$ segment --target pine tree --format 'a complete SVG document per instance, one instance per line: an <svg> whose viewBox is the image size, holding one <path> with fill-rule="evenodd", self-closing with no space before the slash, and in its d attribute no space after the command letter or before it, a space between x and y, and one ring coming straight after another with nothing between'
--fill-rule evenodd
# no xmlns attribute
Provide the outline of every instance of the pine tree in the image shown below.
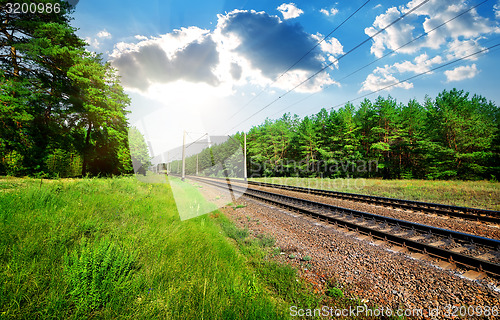
<svg viewBox="0 0 500 320"><path fill-rule="evenodd" d="M0 30L0 122L5 125L1 128L0 149L0 173L10 171L16 174L38 174L46 172L53 174L61 174L60 170L54 172L53 168L60 168L62 163L57 164L53 161L79 162L78 158L83 158L83 174L87 173L89 163L93 173L115 174L131 171L130 157L127 144L127 122L125 116L125 108L129 102L113 70L97 57L85 51L85 42L76 36L74 28L69 25L68 2L52 0L44 0L37 3L60 5L61 11L55 10L50 13L33 13L12 14L0 9L1 26ZM17 170L12 170L12 162L15 157ZM85 124L86 132L82 129Z"/></svg>

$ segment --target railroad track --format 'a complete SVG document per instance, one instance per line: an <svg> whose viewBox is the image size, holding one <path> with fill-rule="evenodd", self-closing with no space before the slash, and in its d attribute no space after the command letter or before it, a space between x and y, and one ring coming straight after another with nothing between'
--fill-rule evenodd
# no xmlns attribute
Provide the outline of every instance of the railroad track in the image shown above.
<svg viewBox="0 0 500 320"><path fill-rule="evenodd" d="M406 221L360 211L348 209L313 201L291 197L261 190L233 185L229 188L243 192L247 196L285 209L301 213L376 238L419 252L445 260L451 263L482 272L496 278L500 278L500 241L492 239ZM228 188L227 182L189 176L190 179L199 181L219 187Z"/></svg>
<svg viewBox="0 0 500 320"><path fill-rule="evenodd" d="M248 185L254 185L264 187L274 188L327 197L338 198L346 200L362 202L382 206L422 212L482 222L486 222L500 224L500 211L482 209L448 205L417 201L366 195L327 190L317 189L268 183L248 181ZM222 178L209 178L216 180L226 180Z"/></svg>
<svg viewBox="0 0 500 320"><path fill-rule="evenodd" d="M341 192L337 191L325 190L275 184L248 181L249 185L258 185L264 187L278 188L280 189L329 197L333 197L348 200L404 209L449 216L470 220L500 224L500 211L489 210L448 205L416 201L374 196Z"/></svg>

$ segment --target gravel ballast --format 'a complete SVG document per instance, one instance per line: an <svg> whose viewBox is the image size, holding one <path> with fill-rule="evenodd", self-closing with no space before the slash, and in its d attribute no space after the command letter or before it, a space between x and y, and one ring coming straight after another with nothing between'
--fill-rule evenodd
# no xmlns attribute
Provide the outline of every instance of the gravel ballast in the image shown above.
<svg viewBox="0 0 500 320"><path fill-rule="evenodd" d="M496 224L473 221L460 219L447 216L424 213L416 211L412 211L380 206L354 201L339 199L331 197L327 197L316 195L267 187L263 187L251 185L250 187L261 190L276 193L307 200L319 202L331 205L370 213L408 221L427 225L471 234L484 237L500 240L500 226Z"/></svg>
<svg viewBox="0 0 500 320"><path fill-rule="evenodd" d="M443 318L451 311L472 306L480 311L486 308L495 308L500 312L500 284L496 279L488 278L473 280L462 276L467 270L445 270L437 266L441 262L427 257L416 259L414 254L406 252L385 242L363 236L305 216L268 205L246 197L242 197L230 206L221 207L221 211L241 228L247 228L252 236L267 235L276 239L275 246L280 248L280 254L273 256L277 261L290 264L297 267L301 277L311 283L321 292L325 291L327 282L337 284L348 296L358 299L370 306L404 310L422 310L424 317ZM396 215L401 219L400 213L421 217L421 214L381 207L376 207L359 203L303 194L301 198L362 210L378 214ZM226 198L219 188L196 182L204 186L200 189L209 200ZM478 223L454 219L443 219L439 217L430 217L459 224L472 223L479 227L494 228ZM278 192L273 188L273 192L297 196L297 192ZM439 315L435 317L429 314L429 310L439 310ZM475 318L469 312L465 318Z"/></svg>
<svg viewBox="0 0 500 320"><path fill-rule="evenodd" d="M298 266L303 277L323 290L327 281L338 283L347 294L373 305L388 307L392 309L421 309L455 307L467 306L494 307L500 308L500 291L495 288L496 282L489 278L474 281L460 277L458 271L446 271L435 266L432 261L425 261L412 258L407 254L395 252L387 243L376 245L368 239L358 240L361 235L341 229L316 220L259 203L251 199L243 198L236 203L247 207L236 209L229 207L223 208L223 212L232 219L240 228L248 228L252 235L265 234L275 238L277 247L283 252L274 259ZM310 261L302 261L305 256L311 257Z"/></svg>

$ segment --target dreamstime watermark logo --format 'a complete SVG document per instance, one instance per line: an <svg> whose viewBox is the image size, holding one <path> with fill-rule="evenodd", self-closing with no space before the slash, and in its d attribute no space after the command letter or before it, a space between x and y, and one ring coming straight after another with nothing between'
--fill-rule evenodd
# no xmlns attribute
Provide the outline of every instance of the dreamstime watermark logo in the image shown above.
<svg viewBox="0 0 500 320"><path fill-rule="evenodd" d="M145 133L152 129L146 123L138 122L129 131L129 146L134 172L137 179L142 182L155 184L162 183L169 183L181 220L185 220L205 214L234 202L247 191L248 185L245 178L252 178L270 176L290 176L292 180L296 177L331 177L335 179L300 179L289 183L311 189L344 190L363 189L366 185L365 179L352 179L357 176L378 170L378 160L343 160L313 161L305 159L299 161L291 160L283 160L276 163L269 161L258 162L251 158L245 158L242 142L230 136L211 136L207 134L191 134L191 141L185 138L190 136L188 132L184 132L183 144L174 149L161 150L161 143L154 143L155 139ZM199 177L214 178L212 182L200 181Z"/></svg>
<svg viewBox="0 0 500 320"><path fill-rule="evenodd" d="M264 174L278 175L299 176L305 177L314 174L319 177L325 177L337 174L348 178L356 175L369 173L372 172L378 172L379 166L378 160L374 159L368 160L325 160L313 161L305 159L299 161L286 159L275 162L269 160L262 162L255 161L254 159L250 159L249 164L249 177L260 177Z"/></svg>
<svg viewBox="0 0 500 320"><path fill-rule="evenodd" d="M197 217L213 211L234 202L243 195L247 188L247 184L244 180L244 162L243 149L240 142L228 136L203 136L193 142L185 141L184 145L163 151L158 151L148 138L134 128L129 131L129 145L135 176L139 181L152 184L169 183L181 221ZM198 179L201 177L215 178L208 182Z"/></svg>

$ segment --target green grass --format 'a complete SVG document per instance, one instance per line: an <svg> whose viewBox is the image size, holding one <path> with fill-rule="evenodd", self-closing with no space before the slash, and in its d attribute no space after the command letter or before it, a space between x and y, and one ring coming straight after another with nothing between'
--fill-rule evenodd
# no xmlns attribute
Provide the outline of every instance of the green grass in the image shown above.
<svg viewBox="0 0 500 320"><path fill-rule="evenodd" d="M132 177L103 179L53 180L15 179L0 179L0 191L0 319L43 319L52 318L79 319L83 318L108 319L288 319L291 304L306 308L318 307L326 296L321 293L314 294L309 286L297 278L297 271L291 267L270 260L274 239L264 236L252 238L247 230L238 228L219 211L184 221L180 219L169 184L149 184L140 182Z"/></svg>
<svg viewBox="0 0 500 320"><path fill-rule="evenodd" d="M447 181L439 180L392 180L370 179L336 179L304 178L257 178L251 180L273 183L339 191L412 200L440 203L444 204L488 209L493 210L500 210L500 182L480 181L461 181L451 180Z"/></svg>

